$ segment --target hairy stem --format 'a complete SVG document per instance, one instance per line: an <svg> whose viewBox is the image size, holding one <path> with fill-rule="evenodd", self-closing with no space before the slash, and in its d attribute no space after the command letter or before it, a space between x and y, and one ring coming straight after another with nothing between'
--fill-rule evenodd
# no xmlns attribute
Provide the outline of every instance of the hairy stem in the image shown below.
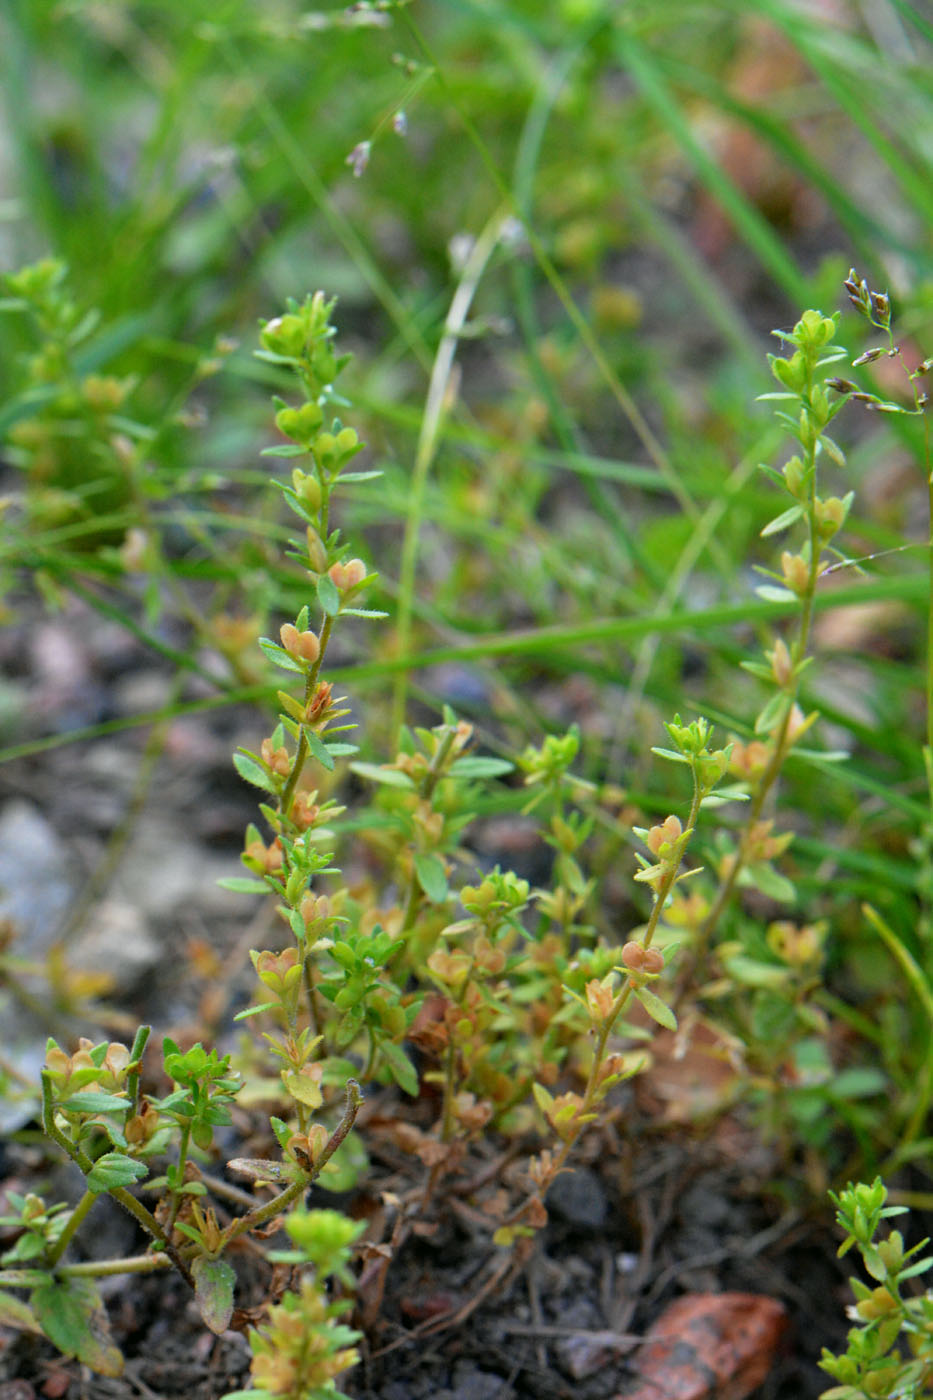
<svg viewBox="0 0 933 1400"><path fill-rule="evenodd" d="M269 1201L235 1220L223 1231L221 1248L225 1248L232 1240L265 1224L283 1211L305 1193L346 1137L352 1128L363 1099L359 1083L353 1079L348 1079L346 1087L346 1103L343 1117L326 1144L311 1170L292 1183Z"/></svg>

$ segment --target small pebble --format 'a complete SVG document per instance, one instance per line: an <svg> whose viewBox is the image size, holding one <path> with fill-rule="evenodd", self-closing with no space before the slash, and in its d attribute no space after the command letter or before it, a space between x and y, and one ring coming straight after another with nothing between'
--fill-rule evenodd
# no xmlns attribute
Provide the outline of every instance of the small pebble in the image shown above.
<svg viewBox="0 0 933 1400"><path fill-rule="evenodd" d="M454 1380L453 1400L514 1400L515 1391L507 1382L497 1375L480 1370L467 1363L458 1363L455 1369Z"/></svg>
<svg viewBox="0 0 933 1400"><path fill-rule="evenodd" d="M598 1176L590 1169L581 1167L557 1177L547 1194L546 1205L568 1223L583 1228L598 1229L605 1224L608 1213L608 1204L604 1189Z"/></svg>

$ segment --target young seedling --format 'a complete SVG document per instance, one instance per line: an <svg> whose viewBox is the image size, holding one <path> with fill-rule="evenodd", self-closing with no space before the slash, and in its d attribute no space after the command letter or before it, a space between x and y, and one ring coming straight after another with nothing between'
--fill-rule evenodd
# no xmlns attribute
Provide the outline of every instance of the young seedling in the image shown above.
<svg viewBox="0 0 933 1400"><path fill-rule="evenodd" d="M929 1242L928 1238L907 1249L901 1232L893 1229L883 1238L877 1238L882 1221L907 1213L907 1206L887 1206L888 1192L879 1176L870 1184L850 1184L838 1194L830 1193L836 1206L836 1221L847 1235L838 1251L840 1257L856 1246L874 1287L854 1278L849 1280L856 1302L847 1312L856 1325L848 1333L846 1352L836 1356L825 1349L819 1366L839 1383L822 1393L821 1400L891 1400L895 1397L921 1397L929 1393L933 1377L933 1290L913 1294L904 1286L933 1268L933 1257L918 1257Z"/></svg>

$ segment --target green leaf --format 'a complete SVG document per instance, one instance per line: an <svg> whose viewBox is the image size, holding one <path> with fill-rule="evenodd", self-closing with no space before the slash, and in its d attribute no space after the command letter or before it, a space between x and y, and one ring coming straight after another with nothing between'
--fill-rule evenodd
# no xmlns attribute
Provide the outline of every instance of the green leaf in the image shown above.
<svg viewBox="0 0 933 1400"><path fill-rule="evenodd" d="M771 865L765 862L758 862L747 867L740 873L739 882L743 887L752 887L768 898L783 903L793 903L797 897L795 887L791 881L777 872Z"/></svg>
<svg viewBox="0 0 933 1400"><path fill-rule="evenodd" d="M228 877L216 881L220 887L240 893L269 893L269 888L264 881L245 877Z"/></svg>
<svg viewBox="0 0 933 1400"><path fill-rule="evenodd" d="M277 791L276 785L270 775L255 760L240 752L236 752L233 756L233 762L237 771L244 780L275 796Z"/></svg>
<svg viewBox="0 0 933 1400"><path fill-rule="evenodd" d="M411 790L415 787L412 779L406 774L397 769L384 768L379 765L363 762L357 762L350 766L353 773L380 784L407 790Z"/></svg>
<svg viewBox="0 0 933 1400"><path fill-rule="evenodd" d="M276 1007L280 1003L274 1002L269 1002L259 1005L250 1007L237 1013L233 1018L234 1021L240 1021L256 1015Z"/></svg>
<svg viewBox="0 0 933 1400"><path fill-rule="evenodd" d="M288 445L278 445L262 449L260 455L269 457L290 458L307 454L308 448L295 444ZM291 361L285 361L285 363L291 363Z"/></svg>
<svg viewBox="0 0 933 1400"><path fill-rule="evenodd" d="M340 616L347 617L355 617L369 619L384 619L389 617L389 613L381 610L377 610L356 608L344 608Z"/></svg>
<svg viewBox="0 0 933 1400"><path fill-rule="evenodd" d="M740 668L770 683L773 683L773 671L771 666L760 662L744 660L739 662Z"/></svg>
<svg viewBox="0 0 933 1400"><path fill-rule="evenodd" d="M532 1086L532 1090L537 1106L546 1118L554 1107L554 1098L545 1087L536 1082Z"/></svg>
<svg viewBox="0 0 933 1400"><path fill-rule="evenodd" d="M341 472L339 478L341 484L352 482L358 482L376 479L385 475L381 470L375 469L373 470L354 472Z"/></svg>
<svg viewBox="0 0 933 1400"><path fill-rule="evenodd" d="M148 1168L144 1163L115 1152L107 1152L100 1157L86 1177L87 1186L93 1192L99 1193L130 1185L148 1175Z"/></svg>
<svg viewBox="0 0 933 1400"><path fill-rule="evenodd" d="M432 903L439 904L447 898L448 884L444 863L436 854L415 854L414 864L419 884L424 893Z"/></svg>
<svg viewBox="0 0 933 1400"><path fill-rule="evenodd" d="M316 526L319 516L289 488L283 488L283 495L293 512L308 524ZM301 559L302 563L307 564L306 556L288 551L289 557Z"/></svg>
<svg viewBox="0 0 933 1400"><path fill-rule="evenodd" d="M788 590L774 585L766 585L757 586L755 591L758 596L767 602L786 603L796 603L796 596Z"/></svg>
<svg viewBox="0 0 933 1400"><path fill-rule="evenodd" d="M74 1094L60 1104L61 1109L67 1112L101 1114L113 1114L125 1112L131 1107L128 1099L100 1091L82 1091Z"/></svg>
<svg viewBox="0 0 933 1400"><path fill-rule="evenodd" d="M887 1092L889 1088L889 1080L881 1069L870 1066L842 1069L834 1077L831 1083L832 1096L844 1099L851 1099L871 1096Z"/></svg>
<svg viewBox="0 0 933 1400"><path fill-rule="evenodd" d="M291 696L285 691L279 690L276 694L277 700L282 709L286 711L290 718L298 722L302 720L304 713L304 706L295 698Z"/></svg>
<svg viewBox="0 0 933 1400"><path fill-rule="evenodd" d="M789 977L788 969L773 963L768 963L743 955L736 955L725 960L724 965L730 977L743 986L777 990L786 985Z"/></svg>
<svg viewBox="0 0 933 1400"><path fill-rule="evenodd" d="M191 1272L195 1282L195 1299L203 1320L210 1330L217 1335L222 1334L228 1327L233 1310L233 1295L237 1276L231 1265L222 1259L199 1256L191 1263Z"/></svg>
<svg viewBox="0 0 933 1400"><path fill-rule="evenodd" d="M402 1089L412 1097L416 1097L418 1093L418 1077L414 1067L400 1046L390 1041L380 1041L379 1047L381 1054L395 1081Z"/></svg>
<svg viewBox="0 0 933 1400"><path fill-rule="evenodd" d="M253 353L253 358L275 365L283 365L294 366L299 363L295 357L282 355L276 353L272 351L262 350L255 350Z"/></svg>
<svg viewBox="0 0 933 1400"><path fill-rule="evenodd" d="M767 537L780 532L787 528L805 513L802 505L796 504L767 523L759 533L762 538Z"/></svg>
<svg viewBox="0 0 933 1400"><path fill-rule="evenodd" d="M769 733L773 730L783 717L783 712L787 705L787 697L783 691L778 691L772 696L756 719L754 728L756 734L764 734Z"/></svg>
<svg viewBox="0 0 933 1400"><path fill-rule="evenodd" d="M0 1285L4 1285L22 1288L33 1288L48 1281L48 1274L46 1270L33 1269L5 1268L0 1270Z"/></svg>
<svg viewBox="0 0 933 1400"><path fill-rule="evenodd" d="M333 581L328 575L324 574L318 578L316 591L319 603L325 614L330 617L336 616L340 608L340 593Z"/></svg>
<svg viewBox="0 0 933 1400"><path fill-rule="evenodd" d="M841 467L846 467L846 457L843 451L837 443L825 433L821 435L820 443L823 448L836 464Z"/></svg>
<svg viewBox="0 0 933 1400"><path fill-rule="evenodd" d="M369 1169L369 1159L362 1141L358 1134L351 1132L338 1148L322 1170L321 1184L326 1186L327 1190L337 1192L351 1190L357 1185L361 1177Z"/></svg>
<svg viewBox="0 0 933 1400"><path fill-rule="evenodd" d="M313 1110L320 1107L322 1100L320 1085L317 1081L305 1077L296 1071L285 1075L283 1081L285 1089L297 1102Z"/></svg>
<svg viewBox="0 0 933 1400"><path fill-rule="evenodd" d="M651 752L657 756L663 757L674 762L683 764L690 762L687 758L679 752L656 746L652 746Z"/></svg>
<svg viewBox="0 0 933 1400"><path fill-rule="evenodd" d="M471 778L485 778L502 776L514 770L514 764L506 760L490 756L464 756L456 760L451 766L449 770L452 776Z"/></svg>
<svg viewBox="0 0 933 1400"><path fill-rule="evenodd" d="M26 1331L41 1334L42 1330L29 1304L12 1294L0 1291L0 1325L22 1331Z"/></svg>
<svg viewBox="0 0 933 1400"><path fill-rule="evenodd" d="M750 794L739 784L728 784L703 798L701 804L702 808L709 809L735 802L742 802L750 800Z"/></svg>
<svg viewBox="0 0 933 1400"><path fill-rule="evenodd" d="M61 1282L51 1281L41 1285L33 1291L30 1301L43 1332L64 1355L73 1356L97 1373L109 1377L118 1377L123 1373L124 1358L111 1341L107 1316L95 1285L89 1279L73 1278Z"/></svg>
<svg viewBox="0 0 933 1400"><path fill-rule="evenodd" d="M915 1263L900 1271L898 1276L901 1281L928 1272L933 1265L933 1257L929 1257L918 1261Z"/></svg>
<svg viewBox="0 0 933 1400"><path fill-rule="evenodd" d="M4 1262L22 1264L39 1257L45 1253L46 1242L39 1234L27 1231L23 1233L12 1247L3 1254ZM19 1223L14 1219L8 1219L8 1223Z"/></svg>
<svg viewBox="0 0 933 1400"><path fill-rule="evenodd" d="M259 646L263 653L281 669L304 674L304 668L281 647L268 639L260 638Z"/></svg>
<svg viewBox="0 0 933 1400"><path fill-rule="evenodd" d="M651 1018L663 1027L673 1031L677 1029L677 1019L672 1010L655 994L646 987L634 987L634 994Z"/></svg>
<svg viewBox="0 0 933 1400"><path fill-rule="evenodd" d="M328 748L315 731L305 725L303 732L310 752L326 770L333 771L335 767L335 762Z"/></svg>

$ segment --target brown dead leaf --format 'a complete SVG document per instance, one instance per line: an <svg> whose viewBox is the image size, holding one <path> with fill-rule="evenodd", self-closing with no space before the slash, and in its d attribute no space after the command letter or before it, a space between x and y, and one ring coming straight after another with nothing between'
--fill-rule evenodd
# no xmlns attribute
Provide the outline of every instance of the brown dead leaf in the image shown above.
<svg viewBox="0 0 933 1400"><path fill-rule="evenodd" d="M723 1033L705 1022L685 1017L676 1033L663 1031L656 1035L651 1045L651 1067L633 1081L639 1106L654 1117L660 1116L667 1123L686 1124L721 1113L732 1104L741 1080L741 1066L736 1045Z"/></svg>
<svg viewBox="0 0 933 1400"><path fill-rule="evenodd" d="M438 1317L452 1315L462 1303L463 1298L444 1289L418 1297L407 1296L400 1299L400 1308L404 1316L411 1322L421 1322Z"/></svg>
<svg viewBox="0 0 933 1400"><path fill-rule="evenodd" d="M761 1385L771 1368L776 1351L788 1324L785 1309L778 1301L761 1295L738 1293L685 1295L670 1305L646 1335L636 1362L643 1384L614 1400L742 1400Z"/></svg>

